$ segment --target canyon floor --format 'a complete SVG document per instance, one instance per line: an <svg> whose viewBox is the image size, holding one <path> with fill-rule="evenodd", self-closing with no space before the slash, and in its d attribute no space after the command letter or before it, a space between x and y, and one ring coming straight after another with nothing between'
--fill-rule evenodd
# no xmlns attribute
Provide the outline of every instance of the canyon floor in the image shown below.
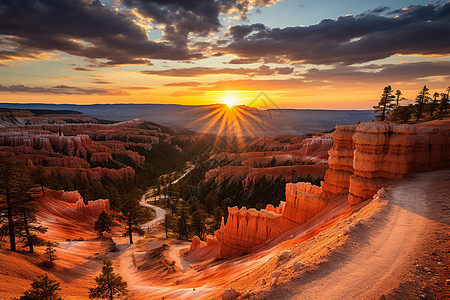
<svg viewBox="0 0 450 300"><path fill-rule="evenodd" d="M81 222L75 234L85 237L84 241L66 241L63 228L58 225L64 216L62 208L58 209L59 219L56 213L48 214L49 220L59 220L49 231L54 240L60 243L57 249L60 258L57 268L50 273L62 282L62 294L65 299L86 299L88 289L94 285L93 277L100 271L102 258L113 260L116 271L128 281L131 299L220 299L223 290L232 287L241 293L242 299L449 299L449 287L450 217L448 212L450 205L450 169L415 174L407 179L393 182L385 197L374 200L352 212L346 201L276 239L255 253L228 260L191 260L183 254L190 245L172 238L166 239L161 225L157 226L164 212L157 209L156 218L149 226L150 230L145 238L136 238L135 244L131 245L117 232L114 237L120 252L108 252L110 241L96 238L87 230L89 226ZM7 245L3 243L0 252L0 299L7 299L19 296L35 276L44 272L36 266L40 258L25 252L12 253L5 249ZM285 249L291 251L291 258L279 260L278 254ZM174 268L169 267L172 261L176 262Z"/></svg>

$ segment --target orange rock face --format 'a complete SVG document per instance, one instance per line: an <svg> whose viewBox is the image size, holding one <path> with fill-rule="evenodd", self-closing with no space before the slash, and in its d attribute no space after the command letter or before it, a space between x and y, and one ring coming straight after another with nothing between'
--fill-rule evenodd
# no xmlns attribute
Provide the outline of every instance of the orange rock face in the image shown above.
<svg viewBox="0 0 450 300"><path fill-rule="evenodd" d="M267 240L276 237L297 224L272 211L251 209L232 207L228 207L228 219L226 225L222 224L221 228L214 233L220 244L219 258L226 258L246 253L250 253L253 247L261 244Z"/></svg>
<svg viewBox="0 0 450 300"><path fill-rule="evenodd" d="M226 225L222 222L221 228L214 233L220 244L219 258L226 258L250 252L256 247L277 236L296 225L304 223L337 199L338 195L348 195L348 202L352 206L371 198L382 188L390 184L392 180L405 177L408 173L450 166L450 126L431 127L400 124L371 122L354 125L336 126L336 130L333 134L333 147L329 152L328 169L321 187L302 182L286 184L286 202L281 202L279 207L274 207L270 205L264 210L228 208L229 212L228 220ZM221 176L217 171L212 170L215 176ZM249 173L247 169L246 177Z"/></svg>
<svg viewBox="0 0 450 300"><path fill-rule="evenodd" d="M90 215L94 217L98 217L102 211L110 212L110 205L108 199L100 199L92 201L88 201L88 205L84 204L83 199L78 191L62 191L60 198L63 201L73 204L72 207L82 212Z"/></svg>

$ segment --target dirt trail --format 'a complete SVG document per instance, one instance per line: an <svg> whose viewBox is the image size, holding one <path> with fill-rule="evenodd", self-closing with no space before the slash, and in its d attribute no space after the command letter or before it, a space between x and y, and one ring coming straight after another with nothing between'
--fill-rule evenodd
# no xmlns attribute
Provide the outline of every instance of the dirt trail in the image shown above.
<svg viewBox="0 0 450 300"><path fill-rule="evenodd" d="M299 280L289 292L292 299L377 299L387 291L395 288L403 281L403 277L412 265L412 257L418 253L429 228L438 222L440 226L449 226L443 220L429 214L428 207L442 201L449 203L449 195L443 195L443 199L437 199L430 196L436 186L436 181L448 185L450 180L445 180L450 175L450 169L418 174L412 178L396 183L389 191L387 195L389 202L384 219L378 221L365 232L354 231L355 242L344 249L344 253L331 258L329 262L321 266L318 270ZM288 298L285 292L271 294L272 299Z"/></svg>

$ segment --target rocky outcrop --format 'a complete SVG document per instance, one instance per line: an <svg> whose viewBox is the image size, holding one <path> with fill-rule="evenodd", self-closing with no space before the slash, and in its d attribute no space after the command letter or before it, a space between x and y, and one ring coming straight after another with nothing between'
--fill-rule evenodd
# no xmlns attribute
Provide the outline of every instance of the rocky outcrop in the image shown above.
<svg viewBox="0 0 450 300"><path fill-rule="evenodd" d="M60 197L61 199L62 200L69 203L76 203L80 201L80 200L83 201L83 199L77 190L75 191L62 191L62 193Z"/></svg>
<svg viewBox="0 0 450 300"><path fill-rule="evenodd" d="M330 198L342 194L347 194L350 183L350 178L353 174L354 171L353 166L353 158L354 146L352 138L356 131L356 125L342 125L336 126L336 130L333 134L334 143L332 148L329 152L329 157L328 162L329 168L325 174L325 180L323 184L323 188L324 196Z"/></svg>
<svg viewBox="0 0 450 300"><path fill-rule="evenodd" d="M228 218L226 226L222 220L221 228L214 233L220 244L219 258L226 258L245 253L249 253L253 247L261 244L267 240L278 236L285 231L297 224L272 211L251 209L232 207L228 207Z"/></svg>
<svg viewBox="0 0 450 300"><path fill-rule="evenodd" d="M103 211L110 212L110 204L108 199L100 199L92 201L88 201L88 205L84 204L83 198L81 196L78 191L62 191L61 196L60 194L60 199L66 202L74 204L73 208L90 215L96 217Z"/></svg>
<svg viewBox="0 0 450 300"><path fill-rule="evenodd" d="M110 208L110 204L108 199L100 199L92 201L88 201L88 205L84 204L83 199L81 199L76 202L76 209L92 216L97 217L99 216L101 212L105 211L109 212Z"/></svg>
<svg viewBox="0 0 450 300"><path fill-rule="evenodd" d="M269 180L275 179L281 176L285 181L295 181L301 177L305 178L309 175L313 179L322 178L327 170L328 166L324 165L305 165L283 166L264 168L253 168L245 166L232 166L228 165L222 168L218 167L209 171L205 174L205 183L214 179L215 184L219 185L226 180L230 180L230 182L234 182L241 181L243 187L250 187L262 178L264 177Z"/></svg>
<svg viewBox="0 0 450 300"><path fill-rule="evenodd" d="M450 130L441 128L422 128L414 125L387 123L363 123L357 126L353 139L355 149L353 162L354 174L350 177L349 196L349 204L355 205L373 196L380 188L389 184L390 180L402 178L412 172L428 170L450 165Z"/></svg>
<svg viewBox="0 0 450 300"><path fill-rule="evenodd" d="M226 226L222 221L222 226L215 234L220 244L219 258L226 258L249 252L266 241L278 236L292 227L305 222L309 220L326 207L339 199L338 195L348 195L348 202L352 207L364 201L370 199L376 194L380 197L384 190L383 187L391 184L392 180L403 178L412 172L428 170L435 168L450 166L450 129L444 126L440 127L419 126L400 124L371 122L357 125L336 126L336 130L333 134L334 143L332 148L329 152L329 168L326 172L325 179L321 187L302 182L296 183L287 183L286 188L286 202L281 202L279 207L267 206L265 210L229 208L229 216Z"/></svg>
<svg viewBox="0 0 450 300"><path fill-rule="evenodd" d="M300 182L296 183L290 183L286 184L286 201L282 210L282 216L296 223L301 224L310 219L324 208L328 204L326 199L323 196L322 188L311 184L307 182Z"/></svg>

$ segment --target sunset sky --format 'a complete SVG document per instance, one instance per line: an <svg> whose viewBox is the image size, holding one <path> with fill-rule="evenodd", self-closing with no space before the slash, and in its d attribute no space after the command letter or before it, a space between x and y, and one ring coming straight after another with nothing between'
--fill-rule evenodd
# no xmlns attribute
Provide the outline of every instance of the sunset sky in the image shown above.
<svg viewBox="0 0 450 300"><path fill-rule="evenodd" d="M262 90L281 108L297 108L370 109L378 100L384 86L390 84L393 88L402 90L405 98L412 99L425 83L432 93L443 92L450 84L450 2L441 1L335 0L140 0L1 0L0 5L0 102L28 102L90 104L95 103L150 103L209 104L233 101L237 104L249 104Z"/></svg>

